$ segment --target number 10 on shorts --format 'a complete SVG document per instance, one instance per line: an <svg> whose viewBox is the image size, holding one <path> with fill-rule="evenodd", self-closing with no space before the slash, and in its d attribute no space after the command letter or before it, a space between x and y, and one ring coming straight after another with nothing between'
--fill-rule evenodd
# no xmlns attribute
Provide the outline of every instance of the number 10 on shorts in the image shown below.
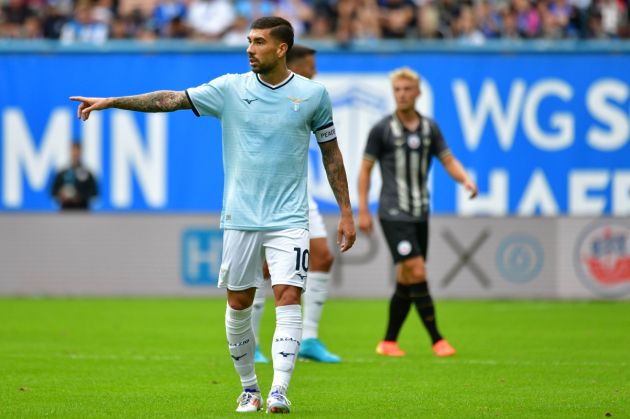
<svg viewBox="0 0 630 419"><path fill-rule="evenodd" d="M309 262L309 250L307 249L302 250L302 248L298 247L294 247L294 251L296 252L296 264L295 269L298 271L302 270L305 272L309 271L308 270Z"/></svg>

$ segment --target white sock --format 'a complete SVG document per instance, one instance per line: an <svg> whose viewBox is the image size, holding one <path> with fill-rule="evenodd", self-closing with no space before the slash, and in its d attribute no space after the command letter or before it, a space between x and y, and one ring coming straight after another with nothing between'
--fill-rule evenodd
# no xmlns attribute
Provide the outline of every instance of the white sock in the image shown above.
<svg viewBox="0 0 630 419"><path fill-rule="evenodd" d="M324 304L327 298L328 290L328 283L332 274L326 272L309 272L306 284L306 291L303 295L304 315L302 340L313 338L318 338L318 329Z"/></svg>
<svg viewBox="0 0 630 419"><path fill-rule="evenodd" d="M257 288L254 299L252 307L252 325L256 343L258 345L260 341L260 326L262 317L264 313L265 305L265 288Z"/></svg>
<svg viewBox="0 0 630 419"><path fill-rule="evenodd" d="M225 319L226 331L230 354L236 370L240 377L242 385L244 389L258 389L258 385L254 365L255 339L252 328L251 307L243 310L234 310L228 305L226 311Z"/></svg>
<svg viewBox="0 0 630 419"><path fill-rule="evenodd" d="M301 338L302 326L301 305L288 305L276 307L276 327L272 344L272 354L274 373L272 384L272 388L279 386L287 389L291 378L298 352Z"/></svg>

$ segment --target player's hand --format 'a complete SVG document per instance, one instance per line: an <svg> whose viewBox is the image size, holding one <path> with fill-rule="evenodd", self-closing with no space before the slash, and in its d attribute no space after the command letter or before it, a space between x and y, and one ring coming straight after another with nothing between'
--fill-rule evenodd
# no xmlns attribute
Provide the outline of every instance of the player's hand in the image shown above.
<svg viewBox="0 0 630 419"><path fill-rule="evenodd" d="M467 179L463 184L464 188L468 191L469 191L469 199L473 199L477 196L478 192L477 186L474 182L469 179Z"/></svg>
<svg viewBox="0 0 630 419"><path fill-rule="evenodd" d="M337 243L339 246L341 252L345 252L352 247L356 239L356 234L354 222L353 217L351 212L347 214L342 214L338 226L337 239Z"/></svg>
<svg viewBox="0 0 630 419"><path fill-rule="evenodd" d="M368 212L359 212L359 226L360 230L367 234L371 234L373 229L373 223L371 214Z"/></svg>
<svg viewBox="0 0 630 419"><path fill-rule="evenodd" d="M97 110L101 110L109 108L109 104L110 102L109 98L91 98L79 96L72 96L69 100L80 102L77 113L77 117L85 122L88 119L91 112Z"/></svg>

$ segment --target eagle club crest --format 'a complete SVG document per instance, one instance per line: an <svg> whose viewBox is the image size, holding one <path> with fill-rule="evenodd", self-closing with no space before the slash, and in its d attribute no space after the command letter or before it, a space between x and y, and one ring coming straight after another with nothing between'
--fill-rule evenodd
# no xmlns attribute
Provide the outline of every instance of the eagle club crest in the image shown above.
<svg viewBox="0 0 630 419"><path fill-rule="evenodd" d="M308 101L308 98L304 99L289 96L288 99L292 102L293 106L293 110L296 112L299 111L301 102L302 103Z"/></svg>

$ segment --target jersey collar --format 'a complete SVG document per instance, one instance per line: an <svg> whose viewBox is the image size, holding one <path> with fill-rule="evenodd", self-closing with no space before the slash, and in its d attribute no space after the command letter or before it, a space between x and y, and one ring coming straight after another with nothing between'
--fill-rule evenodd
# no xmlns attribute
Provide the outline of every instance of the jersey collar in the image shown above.
<svg viewBox="0 0 630 419"><path fill-rule="evenodd" d="M400 120L396 112L392 112L392 118L395 122L395 124L398 124L400 128L404 131L408 132L412 132L408 130ZM417 129L413 132L416 132L420 130L423 124L424 116L416 110L415 112L418 117L420 118L420 122Z"/></svg>
<svg viewBox="0 0 630 419"><path fill-rule="evenodd" d="M257 80L264 86L270 89L275 90L280 88L287 84L294 78L295 74L292 72L290 72L289 76L283 81L276 85L272 85L261 80L258 74L256 72L255 75Z"/></svg>

